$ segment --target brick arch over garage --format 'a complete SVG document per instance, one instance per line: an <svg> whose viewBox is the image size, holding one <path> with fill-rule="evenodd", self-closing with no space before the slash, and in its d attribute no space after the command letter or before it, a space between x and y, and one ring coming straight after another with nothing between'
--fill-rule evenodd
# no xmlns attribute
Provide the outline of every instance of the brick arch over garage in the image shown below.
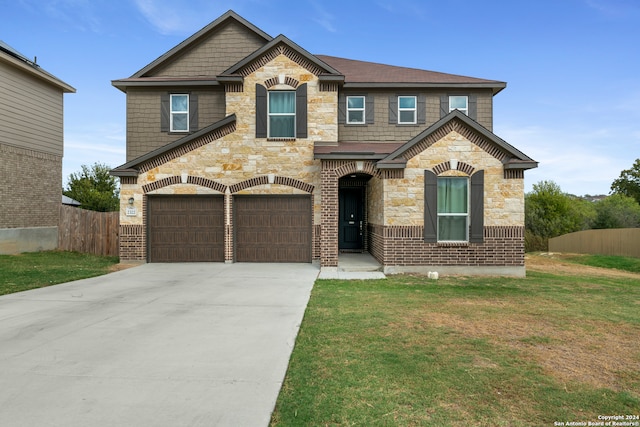
<svg viewBox="0 0 640 427"><path fill-rule="evenodd" d="M314 185L303 182L303 181L292 178L279 176L274 176L273 182L270 183L292 187L310 194L314 192ZM235 184L229 187L231 193L233 194L246 189L257 186L262 185L270 184L268 175L262 175L264 176L255 177Z"/></svg>
<svg viewBox="0 0 640 427"><path fill-rule="evenodd" d="M227 186L216 181L205 178L192 176L187 176L186 184L196 185L212 189L221 193L225 193L227 189ZM179 184L183 184L182 177L180 176L173 176L164 178L142 186L143 192L144 194L172 185Z"/></svg>

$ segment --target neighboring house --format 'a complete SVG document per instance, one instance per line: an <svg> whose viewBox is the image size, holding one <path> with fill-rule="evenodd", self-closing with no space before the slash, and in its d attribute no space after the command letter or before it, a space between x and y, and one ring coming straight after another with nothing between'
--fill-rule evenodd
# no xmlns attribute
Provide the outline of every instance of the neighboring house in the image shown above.
<svg viewBox="0 0 640 427"><path fill-rule="evenodd" d="M4 43L0 41L0 118L2 125L0 136L0 254L4 254L53 249L57 247L58 227L62 185L63 132L63 94L76 92L74 88L43 70L40 66Z"/></svg>
<svg viewBox="0 0 640 427"><path fill-rule="evenodd" d="M62 204L65 205L74 207L78 207L81 206L81 203L76 200L69 197L65 195L62 195Z"/></svg>
<svg viewBox="0 0 640 427"><path fill-rule="evenodd" d="M340 251L369 251L384 267L385 272L427 272L524 275L524 170L536 167L538 163L492 133L494 96L507 86L502 82L312 54L282 35L273 38L231 10L136 73L111 83L127 95L127 161L112 171L121 181L120 259L153 262L190 261L259 262L319 262L322 269L336 269Z"/></svg>

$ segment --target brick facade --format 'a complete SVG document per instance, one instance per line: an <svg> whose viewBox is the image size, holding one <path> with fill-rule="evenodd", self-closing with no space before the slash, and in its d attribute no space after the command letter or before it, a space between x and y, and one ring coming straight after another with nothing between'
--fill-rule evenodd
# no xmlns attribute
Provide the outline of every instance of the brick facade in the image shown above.
<svg viewBox="0 0 640 427"><path fill-rule="evenodd" d="M3 144L0 144L0 174L3 178L0 184L0 192L3 196L0 205L0 228L49 227L57 227L59 222L59 207L61 203L62 173L62 156L50 154Z"/></svg>

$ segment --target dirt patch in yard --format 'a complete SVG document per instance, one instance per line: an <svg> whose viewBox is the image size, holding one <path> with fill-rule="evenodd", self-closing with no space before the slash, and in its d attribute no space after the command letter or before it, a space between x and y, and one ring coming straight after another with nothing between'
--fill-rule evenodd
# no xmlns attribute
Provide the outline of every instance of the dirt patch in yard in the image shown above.
<svg viewBox="0 0 640 427"><path fill-rule="evenodd" d="M422 320L431 325L452 329L468 337L485 339L495 345L504 345L520 352L523 358L530 360L542 367L545 372L563 383L574 382L586 383L596 388L608 388L616 391L629 390L637 371L640 354L640 342L634 338L640 335L640 327L603 322L589 321L582 321L568 329L564 326L556 326L551 321L536 315L518 314L521 309L515 305L509 307L504 303L499 304L508 314L502 315L494 314L490 321L485 317L474 319L444 312L423 314ZM459 303L451 300L446 306L450 306L452 311L459 311ZM486 366L489 362L485 360L478 363L478 367ZM469 305L469 301L460 302L465 305Z"/></svg>
<svg viewBox="0 0 640 427"><path fill-rule="evenodd" d="M143 263L126 263L128 262L122 263L123 262L120 263L111 265L109 268L109 273L115 272L138 266L142 264Z"/></svg>
<svg viewBox="0 0 640 427"><path fill-rule="evenodd" d="M626 278L636 278L640 280L640 274L612 269L595 267L577 264L564 260L569 257L581 256L576 254L548 253L541 253L539 254L529 254L525 255L525 264L527 270L551 273L556 274L565 274L581 276L619 277Z"/></svg>

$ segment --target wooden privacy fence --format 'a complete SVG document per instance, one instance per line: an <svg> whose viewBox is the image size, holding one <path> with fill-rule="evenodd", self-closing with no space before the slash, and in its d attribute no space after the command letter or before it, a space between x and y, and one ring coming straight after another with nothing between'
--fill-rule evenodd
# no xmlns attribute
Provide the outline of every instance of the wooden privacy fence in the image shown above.
<svg viewBox="0 0 640 427"><path fill-rule="evenodd" d="M578 253L588 254L611 255L636 257L640 258L640 228L626 228L624 229L610 229L586 230L567 234L549 239L549 252L555 252Z"/></svg>
<svg viewBox="0 0 640 427"><path fill-rule="evenodd" d="M58 248L61 250L68 250L94 254L97 255L118 256L119 252L118 248L119 212L99 212L80 209L75 207L62 205L60 208L60 220L58 228Z"/></svg>

